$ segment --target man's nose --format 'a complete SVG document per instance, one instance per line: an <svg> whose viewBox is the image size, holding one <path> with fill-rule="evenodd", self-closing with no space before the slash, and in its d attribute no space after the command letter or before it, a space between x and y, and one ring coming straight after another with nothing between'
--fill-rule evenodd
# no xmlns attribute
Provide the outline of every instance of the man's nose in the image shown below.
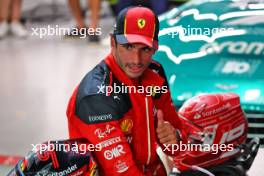
<svg viewBox="0 0 264 176"><path fill-rule="evenodd" d="M132 57L133 58L133 62L137 64L141 63L141 54L139 49L134 49Z"/></svg>

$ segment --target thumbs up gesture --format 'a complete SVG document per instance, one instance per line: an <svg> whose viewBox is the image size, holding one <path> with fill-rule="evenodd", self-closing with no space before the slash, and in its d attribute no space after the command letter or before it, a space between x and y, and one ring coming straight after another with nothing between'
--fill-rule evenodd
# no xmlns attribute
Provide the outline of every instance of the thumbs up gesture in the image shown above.
<svg viewBox="0 0 264 176"><path fill-rule="evenodd" d="M176 132L175 128L168 122L164 120L164 115L162 111L163 110L158 110L157 113L157 118L158 122L156 131L158 139L161 144L173 144L177 143L177 139Z"/></svg>

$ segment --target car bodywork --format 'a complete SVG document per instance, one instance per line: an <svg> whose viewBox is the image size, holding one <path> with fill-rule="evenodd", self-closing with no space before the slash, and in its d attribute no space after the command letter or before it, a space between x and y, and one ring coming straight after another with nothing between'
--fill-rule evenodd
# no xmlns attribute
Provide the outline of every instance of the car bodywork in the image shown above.
<svg viewBox="0 0 264 176"><path fill-rule="evenodd" d="M177 8L175 8L160 16L159 48L153 58L158 61L163 65L169 84L173 101L176 106L180 107L184 101L196 95L204 93L234 92L239 94L242 106L246 113L249 123L249 138L256 137L260 137L262 146L264 143L264 44L264 1L242 0L193 0Z"/></svg>

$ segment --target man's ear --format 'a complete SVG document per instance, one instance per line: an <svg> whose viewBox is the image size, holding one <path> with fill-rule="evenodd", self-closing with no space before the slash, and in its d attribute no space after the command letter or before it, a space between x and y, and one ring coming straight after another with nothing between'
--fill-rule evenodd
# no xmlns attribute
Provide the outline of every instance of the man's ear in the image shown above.
<svg viewBox="0 0 264 176"><path fill-rule="evenodd" d="M111 44L110 42L111 45L111 48L116 47L116 43L113 35L111 35L111 40L110 38L111 42L110 40Z"/></svg>

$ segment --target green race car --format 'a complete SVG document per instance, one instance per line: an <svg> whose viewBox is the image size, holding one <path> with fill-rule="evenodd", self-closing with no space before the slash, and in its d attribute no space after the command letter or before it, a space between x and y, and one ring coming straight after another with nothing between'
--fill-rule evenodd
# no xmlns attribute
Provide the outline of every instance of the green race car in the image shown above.
<svg viewBox="0 0 264 176"><path fill-rule="evenodd" d="M180 107L184 101L196 95L204 93L234 92L240 95L241 103L243 108L247 114L249 125L249 137L260 137L262 145L264 142L264 1L260 0L194 0L171 10L160 16L159 49L153 58L158 61L163 65L169 84L173 101L176 106Z"/></svg>

